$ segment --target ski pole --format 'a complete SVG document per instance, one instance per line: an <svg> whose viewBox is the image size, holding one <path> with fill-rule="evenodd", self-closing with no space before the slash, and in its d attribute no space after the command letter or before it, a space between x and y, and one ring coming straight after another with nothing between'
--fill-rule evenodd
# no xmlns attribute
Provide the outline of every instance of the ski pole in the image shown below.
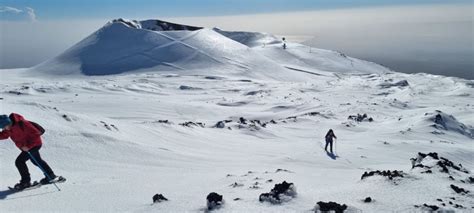
<svg viewBox="0 0 474 213"><path fill-rule="evenodd" d="M337 151L337 139L335 139L334 145L335 155L338 156Z"/></svg>
<svg viewBox="0 0 474 213"><path fill-rule="evenodd" d="M51 178L45 171L34 157L28 150L27 154L28 153L30 157L37 165L42 171L49 180L53 180ZM53 185L59 190L57 191L61 191L59 187L56 185L57 184L53 182Z"/></svg>

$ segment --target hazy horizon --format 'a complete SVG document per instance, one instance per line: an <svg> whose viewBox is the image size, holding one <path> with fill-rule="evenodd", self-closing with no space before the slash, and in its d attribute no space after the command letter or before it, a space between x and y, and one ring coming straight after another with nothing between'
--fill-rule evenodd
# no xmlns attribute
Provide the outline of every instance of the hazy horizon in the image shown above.
<svg viewBox="0 0 474 213"><path fill-rule="evenodd" d="M179 17L127 17L134 19L161 19L185 24L209 27L216 27L227 30L268 32L280 36L285 36L290 41L300 42L315 47L340 51L350 56L375 62L386 66L396 71L408 73L422 72L474 79L474 65L472 4L434 4L432 5L411 5L324 9L320 10L217 16ZM98 29L113 18L90 19L74 18L67 20L58 20L52 19L42 20L36 16L28 16L29 21L13 20L0 20L0 69L30 67L42 62L59 54Z"/></svg>

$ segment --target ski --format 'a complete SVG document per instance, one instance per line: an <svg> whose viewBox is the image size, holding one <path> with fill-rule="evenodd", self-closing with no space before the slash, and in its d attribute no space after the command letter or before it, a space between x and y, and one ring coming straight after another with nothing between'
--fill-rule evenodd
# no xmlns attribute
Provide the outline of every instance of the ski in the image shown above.
<svg viewBox="0 0 474 213"><path fill-rule="evenodd" d="M42 184L38 181L34 181L31 185L31 186L21 189L17 189L13 187L9 186L8 187L9 190L17 192L26 191L34 189L39 188L44 185L47 185L55 183L62 183L66 181L66 179L64 177L60 176L56 178L48 183L44 184Z"/></svg>
<svg viewBox="0 0 474 213"><path fill-rule="evenodd" d="M22 191L26 191L34 189L41 187L42 183L41 185L40 183L36 181L32 183L31 186L21 189L13 188L15 187L8 186L8 189L11 191L19 192Z"/></svg>
<svg viewBox="0 0 474 213"><path fill-rule="evenodd" d="M46 185L56 183L61 183L66 181L66 179L62 176L58 176L58 177L48 183L44 184L40 184L42 185Z"/></svg>

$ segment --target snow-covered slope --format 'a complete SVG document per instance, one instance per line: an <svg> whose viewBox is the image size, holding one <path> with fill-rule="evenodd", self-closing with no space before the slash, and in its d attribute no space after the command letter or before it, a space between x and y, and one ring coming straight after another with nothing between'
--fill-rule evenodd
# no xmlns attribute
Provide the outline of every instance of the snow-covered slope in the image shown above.
<svg viewBox="0 0 474 213"><path fill-rule="evenodd" d="M387 68L375 63L362 60L350 57L342 53L334 51L315 48L296 43L287 43L287 48L282 52L282 44L275 44L271 45L254 47L253 49L261 54L286 67L293 70L309 71L320 70L338 73L385 73L391 71Z"/></svg>
<svg viewBox="0 0 474 213"><path fill-rule="evenodd" d="M252 47L267 45L274 44L282 44L282 41L277 38L276 36L266 33L255 32L235 31L226 31L216 28L213 29L213 30L233 40L243 44L247 46Z"/></svg>
<svg viewBox="0 0 474 213"><path fill-rule="evenodd" d="M473 192L474 188L468 181L474 169L473 138L459 130L472 131L474 82L453 78L421 74L413 75L395 73L379 75L340 74L336 76L308 75L307 82L280 82L212 75L206 76L150 73L57 80L27 77L18 70L3 70L0 87L1 113L18 112L46 127L42 155L58 173L68 178L67 182L59 185L63 190L56 193L53 185L11 195L5 188L20 179L13 162L19 152L11 142L3 142L0 147L1 174L0 205L1 211L92 211L96 212L117 211L202 212L205 208L205 196L214 191L224 196L226 203L218 212L309 212L319 201L332 201L347 204L349 210L361 210L365 212L420 211L427 208L423 204L435 205L444 209L470 211L474 205L472 194L455 193L450 184ZM416 157L418 152L434 152L467 169L468 173L457 172L443 173L439 167L413 169L409 158ZM295 183L298 195L290 201L279 205L258 202L259 195L284 180ZM336 144L337 159L323 151L324 135L329 128L333 128L338 138ZM392 180L379 176L361 178L362 174L376 170L403 170L404 176ZM366 113L373 121L356 122L348 116ZM155 193L162 193L169 201L150 205ZM434 127L437 113L446 123L446 128ZM33 179L42 178L41 171L29 164ZM428 166L437 163L425 158L421 163ZM367 204L361 201L370 196L375 201ZM214 128L215 124L225 120L223 128ZM396 84L405 79L409 84ZM246 119L245 124L239 120L240 116Z"/></svg>

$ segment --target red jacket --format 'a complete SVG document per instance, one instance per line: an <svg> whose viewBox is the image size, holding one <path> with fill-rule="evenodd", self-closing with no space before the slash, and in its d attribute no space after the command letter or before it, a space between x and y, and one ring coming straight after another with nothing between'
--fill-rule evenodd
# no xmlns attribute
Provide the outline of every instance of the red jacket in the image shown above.
<svg viewBox="0 0 474 213"><path fill-rule="evenodd" d="M3 129L0 133L0 140L11 138L11 139L15 144L18 148L25 147L29 149L38 146L42 145L41 133L35 126L18 114L12 113L9 117L12 121L12 126L10 130Z"/></svg>

